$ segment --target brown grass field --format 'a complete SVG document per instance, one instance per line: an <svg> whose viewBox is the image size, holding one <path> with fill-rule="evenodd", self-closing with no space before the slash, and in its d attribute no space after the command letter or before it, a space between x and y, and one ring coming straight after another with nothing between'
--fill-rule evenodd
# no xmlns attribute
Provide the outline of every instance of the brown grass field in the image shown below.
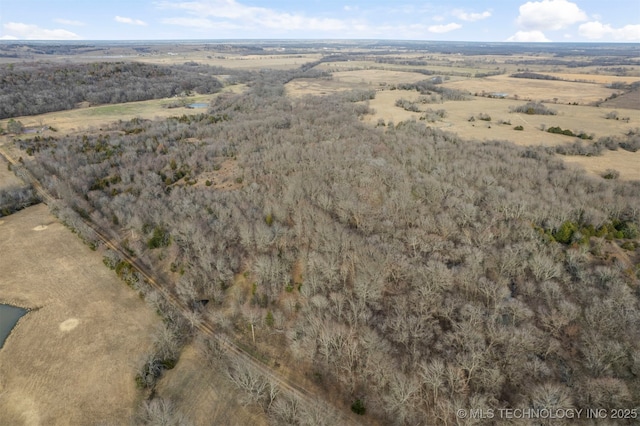
<svg viewBox="0 0 640 426"><path fill-rule="evenodd" d="M619 149L616 151L606 151L600 156L595 157L577 156L573 156L563 157L565 161L570 164L574 164L580 166L592 174L601 175L608 169L613 169L619 171L620 175L619 179L624 180L640 180L640 151L633 153Z"/></svg>
<svg viewBox="0 0 640 426"><path fill-rule="evenodd" d="M199 63L214 66L236 69L260 69L264 68L277 69L291 69L296 68L305 63L317 60L321 58L322 54L280 55L243 55L220 53L206 52L187 52L189 53L171 54L161 54L145 56L136 59L136 61L167 65L182 64L187 61L195 61Z"/></svg>
<svg viewBox="0 0 640 426"><path fill-rule="evenodd" d="M186 114L195 114L201 112L206 112L206 108L200 109L193 109L181 107L175 108L167 108L166 106L177 101L185 100L189 103L208 103L217 95L197 95L186 98L174 98L115 104L88 107L24 117L16 117L27 127L35 127L50 126L54 128L60 133L70 133L91 128L96 128L120 120L129 120L133 118L149 119L164 118ZM2 120L0 124L5 128L7 120ZM231 86L225 90L231 91Z"/></svg>
<svg viewBox="0 0 640 426"><path fill-rule="evenodd" d="M18 323L0 351L0 425L44 425L127 424L141 396L134 381L138 362L150 348L152 333L161 320L139 297L104 266L99 253L93 252L49 213L46 205L40 204L6 217L0 225L0 301L31 309Z"/></svg>
<svg viewBox="0 0 640 426"><path fill-rule="evenodd" d="M265 414L256 405L244 407L241 403L244 394L234 386L225 375L223 365L209 365L203 369L203 365L207 362L194 345L189 345L183 350L179 362L173 370L166 372L157 387L158 396L171 400L182 414L195 425L224 425L235 426L254 425L259 426L268 424Z"/></svg>
<svg viewBox="0 0 640 426"><path fill-rule="evenodd" d="M515 94L522 100L530 100L551 102L557 99L557 103L566 104L575 102L581 105L587 105L602 100L619 91L607 88L600 84L574 82L568 81L539 80L533 79L514 78L507 75L499 75L490 77L457 81L445 82L443 86L455 89L468 91L472 93L507 93L511 99Z"/></svg>
<svg viewBox="0 0 640 426"><path fill-rule="evenodd" d="M557 111L557 115L531 115L509 112L509 108L525 104L525 102L508 99L498 99L475 97L468 101L450 101L439 104L420 104L422 111L429 109L435 110L442 109L447 110L447 116L441 121L429 124L430 126L453 132L464 138L484 140L507 140L520 145L555 145L572 142L574 138L539 131L542 124L547 127L556 126L593 134L596 139L601 136L614 135L620 136L640 126L640 111L617 109L620 116L630 118L628 123L618 120L606 120L605 115L613 109L584 106L549 104L548 107ZM396 122L419 118L421 113L407 111L394 105L396 100L402 98L414 101L420 96L416 91L377 91L375 99L369 101L370 107L375 110L375 114L367 118L374 124L380 119ZM492 122L477 120L469 123L469 118L481 113L490 114ZM516 131L512 128L521 124L525 131ZM499 119L505 122L511 121L511 125L498 123Z"/></svg>
<svg viewBox="0 0 640 426"><path fill-rule="evenodd" d="M15 176L15 175L12 171L8 170L8 164L4 158L0 157L0 190L4 188L17 187L21 187L25 186L25 183Z"/></svg>

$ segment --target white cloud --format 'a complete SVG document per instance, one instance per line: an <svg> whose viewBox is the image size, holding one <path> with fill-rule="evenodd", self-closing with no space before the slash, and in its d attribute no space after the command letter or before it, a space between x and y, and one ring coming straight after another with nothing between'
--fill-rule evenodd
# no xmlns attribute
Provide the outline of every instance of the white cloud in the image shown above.
<svg viewBox="0 0 640 426"><path fill-rule="evenodd" d="M452 10L452 15L464 21L472 22L485 19L491 17L491 11L485 11L481 13L468 13L463 10L459 9Z"/></svg>
<svg viewBox="0 0 640 426"><path fill-rule="evenodd" d="M54 19L54 22L65 25L74 26L83 26L87 25L83 22L74 20L63 19L59 18L58 19Z"/></svg>
<svg viewBox="0 0 640 426"><path fill-rule="evenodd" d="M458 29L462 27L460 24L454 23L448 23L450 24L428 26L427 30L432 33L445 33Z"/></svg>
<svg viewBox="0 0 640 426"><path fill-rule="evenodd" d="M580 25L578 30L580 35L586 38L591 39L613 38L614 40L633 41L640 41L640 25L629 25L619 28L614 28L607 24L603 24L598 21L592 21Z"/></svg>
<svg viewBox="0 0 640 426"><path fill-rule="evenodd" d="M536 2L531 1L521 5L519 9L519 15L516 22L523 28L529 32L547 30L560 30L578 22L587 21L587 14L575 4L566 0L543 0Z"/></svg>
<svg viewBox="0 0 640 426"><path fill-rule="evenodd" d="M266 29L281 32L300 30L313 30L322 32L337 31L346 31L353 28L353 23L338 19L309 17L300 13L293 13L281 12L271 9L262 7L248 6L240 3L235 0L200 0L202 1L180 2L176 3L165 1L158 3L161 8L182 10L200 19L215 18L228 24L232 23L239 28L244 28L249 30ZM167 24L173 20L165 20ZM180 25L180 21L174 21L172 21Z"/></svg>
<svg viewBox="0 0 640 426"><path fill-rule="evenodd" d="M143 26L147 26L147 23L143 21L138 19L134 19L127 17L116 16L114 19L116 22L128 24L133 25Z"/></svg>
<svg viewBox="0 0 640 426"><path fill-rule="evenodd" d="M507 39L506 41L515 42L549 42L550 40L546 38L543 32L536 30L531 31L519 31L515 34Z"/></svg>
<svg viewBox="0 0 640 426"><path fill-rule="evenodd" d="M31 40L76 40L81 38L80 36L72 32L62 29L53 29L53 30L41 28L36 25L12 22L9 22L3 25L4 32L6 33L2 38L6 40L24 39Z"/></svg>

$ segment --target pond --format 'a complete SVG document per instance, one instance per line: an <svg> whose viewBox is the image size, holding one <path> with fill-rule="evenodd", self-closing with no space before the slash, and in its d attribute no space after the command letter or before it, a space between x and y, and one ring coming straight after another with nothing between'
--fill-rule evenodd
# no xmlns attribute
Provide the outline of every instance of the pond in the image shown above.
<svg viewBox="0 0 640 426"><path fill-rule="evenodd" d="M23 315L27 313L27 310L17 307L9 305L0 304L0 348L2 348L4 342L9 335L11 331L18 321Z"/></svg>
<svg viewBox="0 0 640 426"><path fill-rule="evenodd" d="M189 108L207 108L209 105L206 103L193 103L188 105Z"/></svg>

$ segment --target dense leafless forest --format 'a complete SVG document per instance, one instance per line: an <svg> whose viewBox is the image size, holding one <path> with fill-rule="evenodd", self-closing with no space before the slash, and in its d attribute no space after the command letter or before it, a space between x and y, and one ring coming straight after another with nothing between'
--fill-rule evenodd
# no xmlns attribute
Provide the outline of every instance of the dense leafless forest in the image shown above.
<svg viewBox="0 0 640 426"><path fill-rule="evenodd" d="M609 408L634 407L640 405L640 294L637 239L640 222L640 183L593 177L567 167L549 149L517 147L503 142L469 142L414 121L375 127L360 122L372 93L346 93L296 99L285 97L283 84L299 75L312 76L303 69L295 71L261 71L242 77L251 80L248 93L220 95L206 113L155 121L139 120L124 121L95 134L25 138L20 147L34 156L24 163L57 198L56 213L92 243L91 231L83 228L80 217L88 218L116 236L130 252L176 281L175 291L194 308L193 318L208 317L222 330L251 346L252 338L265 353L281 352L284 360L316 382L319 387L359 412L388 424L421 424L454 421L457 408ZM304 424L303 408L280 402L231 366L230 377L279 423ZM148 386L178 358L180 344L190 337L170 322L168 332L139 376L139 386ZM126 265L113 253L107 253L104 262L126 276ZM126 99L153 92L142 88L138 91L122 90ZM6 110L19 103L2 101L4 117L23 112ZM119 65L109 64L97 69L101 74ZM106 94L95 102L110 102L113 96ZM197 84L169 90L200 89ZM137 277L126 277L135 286Z"/></svg>
<svg viewBox="0 0 640 426"><path fill-rule="evenodd" d="M2 89L0 96L0 118L4 118L40 114L53 111L73 109L81 102L92 104L107 104L128 102L170 97L182 93L189 93L195 91L199 93L216 93L221 87L220 81L210 75L213 74L211 67L190 63L181 66L171 67L131 62L98 62L87 64L58 64L35 62L33 63L18 63L0 67L0 82Z"/></svg>

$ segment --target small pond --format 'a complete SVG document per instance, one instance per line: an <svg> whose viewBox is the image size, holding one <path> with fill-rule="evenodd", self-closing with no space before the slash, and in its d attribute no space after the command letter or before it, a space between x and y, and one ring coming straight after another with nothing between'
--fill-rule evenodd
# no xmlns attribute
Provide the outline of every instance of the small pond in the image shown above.
<svg viewBox="0 0 640 426"><path fill-rule="evenodd" d="M188 105L189 108L206 108L209 106L208 103L193 103Z"/></svg>
<svg viewBox="0 0 640 426"><path fill-rule="evenodd" d="M6 339L15 325L22 316L27 313L27 310L17 307L9 305L0 304L0 347L1 349Z"/></svg>

